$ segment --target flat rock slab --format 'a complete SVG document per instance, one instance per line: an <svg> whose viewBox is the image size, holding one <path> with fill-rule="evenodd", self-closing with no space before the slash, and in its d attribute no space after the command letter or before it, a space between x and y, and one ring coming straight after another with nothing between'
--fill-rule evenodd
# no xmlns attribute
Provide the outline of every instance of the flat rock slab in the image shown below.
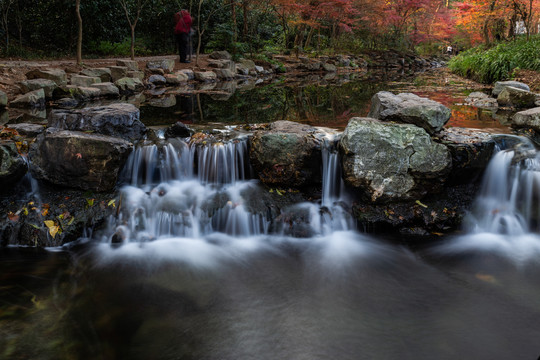
<svg viewBox="0 0 540 360"><path fill-rule="evenodd" d="M51 112L49 120L49 126L60 129L76 131L91 131L97 133L111 136L115 136L134 141L142 139L146 132L146 126L139 120L140 116L139 109L132 104L124 103L118 103L105 106L91 107L82 109L64 110L55 110Z"/></svg>

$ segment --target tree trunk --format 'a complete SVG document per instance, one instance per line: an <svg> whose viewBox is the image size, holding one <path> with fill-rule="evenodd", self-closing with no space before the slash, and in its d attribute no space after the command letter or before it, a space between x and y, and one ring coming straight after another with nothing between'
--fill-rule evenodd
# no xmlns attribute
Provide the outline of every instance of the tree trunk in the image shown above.
<svg viewBox="0 0 540 360"><path fill-rule="evenodd" d="M135 44L135 25L132 25L131 28L131 45L130 50L131 56L131 60L135 60L135 54L134 50Z"/></svg>
<svg viewBox="0 0 540 360"><path fill-rule="evenodd" d="M243 0L242 4L243 12L243 38L244 42L246 42L249 28L248 25L248 2L247 0Z"/></svg>
<svg viewBox="0 0 540 360"><path fill-rule="evenodd" d="M82 18L80 12L80 0L76 0L76 12L78 24L78 28L77 49L77 63L78 65L82 65L82 47L83 27Z"/></svg>
<svg viewBox="0 0 540 360"><path fill-rule="evenodd" d="M236 4L235 0L231 0L231 4L230 2L231 8L231 13L233 25L233 42L236 42L238 37L237 29L236 12Z"/></svg>

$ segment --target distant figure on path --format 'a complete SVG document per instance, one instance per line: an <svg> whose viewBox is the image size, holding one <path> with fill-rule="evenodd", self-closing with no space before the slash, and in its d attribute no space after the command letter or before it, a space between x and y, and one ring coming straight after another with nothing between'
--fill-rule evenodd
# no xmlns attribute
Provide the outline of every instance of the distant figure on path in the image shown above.
<svg viewBox="0 0 540 360"><path fill-rule="evenodd" d="M175 14L175 26L174 31L179 51L180 61L182 63L190 63L187 59L187 54L191 52L190 49L190 34L192 22L192 18L187 10L184 9L179 12Z"/></svg>
<svg viewBox="0 0 540 360"><path fill-rule="evenodd" d="M447 48L446 52L448 55L452 55L453 51L453 49L451 45L448 45Z"/></svg>

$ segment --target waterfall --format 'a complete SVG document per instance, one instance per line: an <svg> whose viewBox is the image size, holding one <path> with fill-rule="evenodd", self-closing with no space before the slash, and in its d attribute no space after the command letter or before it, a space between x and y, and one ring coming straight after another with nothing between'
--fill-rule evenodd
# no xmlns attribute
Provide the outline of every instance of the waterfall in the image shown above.
<svg viewBox="0 0 540 360"><path fill-rule="evenodd" d="M279 231L280 223L273 224L275 219L270 218L267 205L259 201L268 190L252 179L248 156L248 138L237 138L229 141L206 143L188 143L175 138L166 143L140 146L131 154L122 176L126 184L122 189L121 209L108 241L119 242L143 242L168 238L204 238L214 233L220 233L238 237L265 235L275 232L289 235L285 230ZM355 230L355 222L352 216L345 208L346 200L338 152L336 146L337 138L329 135L322 146L322 194L320 203L304 203L293 205L284 211L303 214L300 226L310 228L301 236L329 235L337 231Z"/></svg>
<svg viewBox="0 0 540 360"><path fill-rule="evenodd" d="M122 211L117 222L116 231L110 240L117 242L141 242L170 237L200 238L215 232L220 232L234 236L248 236L268 233L270 221L262 215L249 212L246 208L243 193L256 186L255 182L249 179L251 173L247 159L248 149L247 138L238 138L231 141L206 144L189 144L179 139L174 139L160 146L154 144L140 146L132 153L124 170L123 179L129 184L122 188Z"/></svg>
<svg viewBox="0 0 540 360"><path fill-rule="evenodd" d="M540 156L530 141L524 138L514 137L505 135L502 144L504 148L499 148L491 160L486 170L480 192L467 221L467 234L460 236L436 250L446 253L476 252L474 251L490 252L509 259L517 264L533 261L540 256L540 178ZM505 148L507 141L512 148Z"/></svg>
<svg viewBox="0 0 540 360"><path fill-rule="evenodd" d="M538 218L540 214L540 158L530 143L524 142L516 149L509 149L497 151L489 164L485 174L481 190L473 210L471 226L471 232L483 232L513 236L517 236L540 230Z"/></svg>

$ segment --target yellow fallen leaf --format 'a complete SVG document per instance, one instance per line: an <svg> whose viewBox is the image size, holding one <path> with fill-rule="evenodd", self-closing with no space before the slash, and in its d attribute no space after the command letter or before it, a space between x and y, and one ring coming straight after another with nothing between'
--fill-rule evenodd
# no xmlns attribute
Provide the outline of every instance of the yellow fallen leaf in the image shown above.
<svg viewBox="0 0 540 360"><path fill-rule="evenodd" d="M417 199L415 203L425 208L429 207L428 206L422 203L418 200Z"/></svg>
<svg viewBox="0 0 540 360"><path fill-rule="evenodd" d="M51 220L45 220L44 223L47 227L49 231L49 233L54 239L59 230L59 226L55 224L55 222Z"/></svg>

